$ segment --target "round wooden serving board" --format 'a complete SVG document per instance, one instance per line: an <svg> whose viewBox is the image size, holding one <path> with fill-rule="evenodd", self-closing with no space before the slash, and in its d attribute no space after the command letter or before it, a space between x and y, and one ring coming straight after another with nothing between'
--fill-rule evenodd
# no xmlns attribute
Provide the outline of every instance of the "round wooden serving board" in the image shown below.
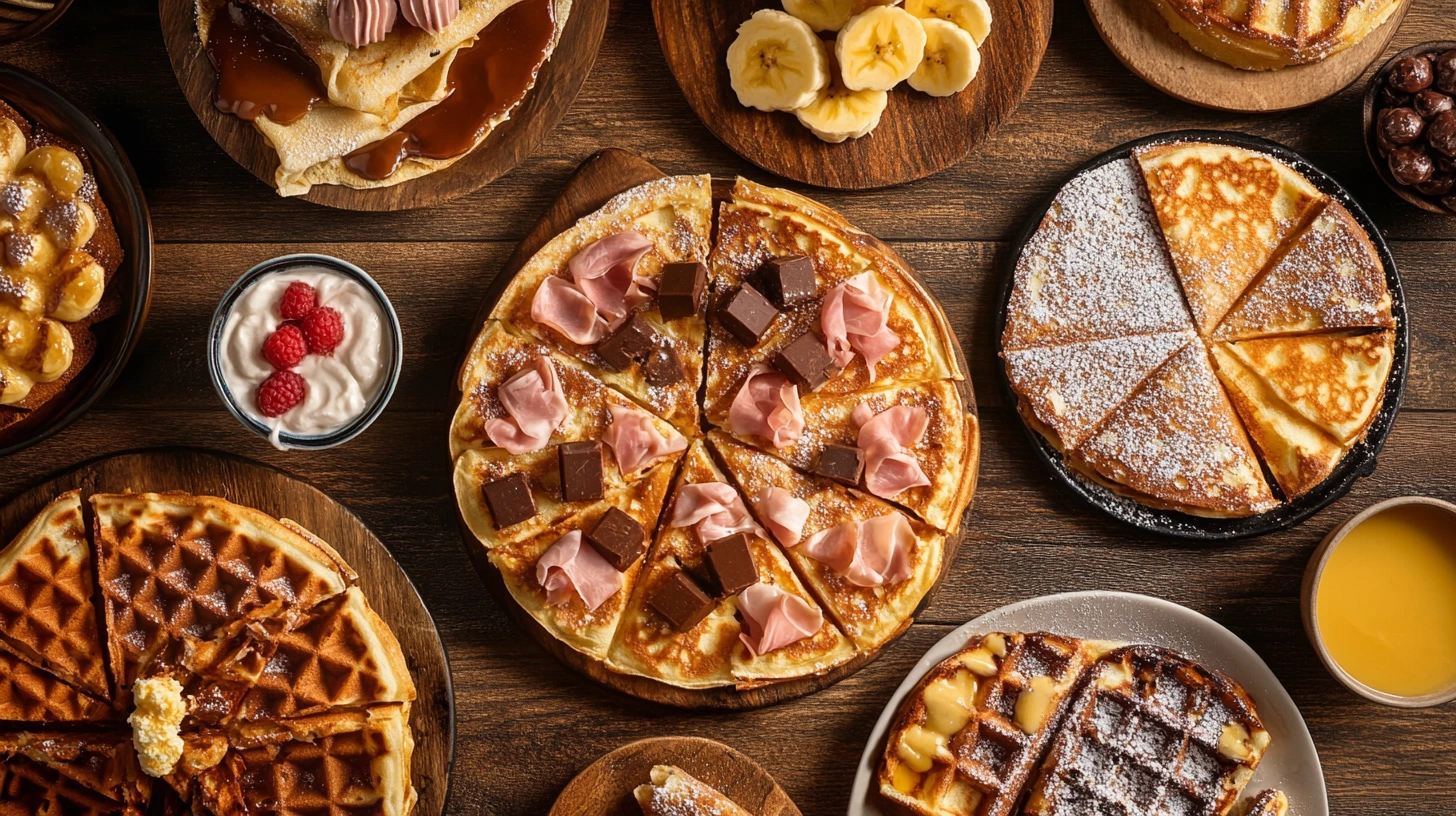
<svg viewBox="0 0 1456 816"><path fill-rule="evenodd" d="M476 569L498 602L538 644L557 659L604 686L647 700L684 708L748 709L770 705L819 691L851 675L874 660L898 635L882 645L878 651L863 653L823 674L741 690L733 687L686 689L643 677L618 673L573 649L551 634L514 600L499 573L456 510L464 545ZM547 242L581 218L602 207L614 195L664 175L661 170L635 154L621 149L604 149L584 161L539 222L530 230L488 288L470 334L472 342L515 273ZM915 610L917 615L929 602L952 563L964 533L958 532L946 536L941 574ZM980 447L979 426L977 422L966 459L973 474L978 474ZM956 384L973 419L977 414L973 390L968 376ZM961 372L969 371L960 342L953 334L948 340ZM714 180L714 200L726 199L731 181ZM462 395L454 388L449 408L452 414ZM916 283L929 290L916 272ZM909 629L912 617L899 634Z"/></svg>
<svg viewBox="0 0 1456 816"><path fill-rule="evenodd" d="M983 62L976 79L960 94L936 99L901 85L889 93L889 102L878 127L867 136L833 145L818 139L790 113L761 111L741 105L730 84L725 56L739 26L760 8L781 6L752 0L713 0L709 1L653 0L652 6L659 39L670 68L690 105L708 128L740 156L775 174L810 185L843 189L879 189L927 177L957 163L993 134L995 128L1015 110L1035 77L1050 36L1053 14L1052 0L988 0L992 10L992 30L980 49Z"/></svg>
<svg viewBox="0 0 1456 816"><path fill-rule="evenodd" d="M1384 50L1394 36L1409 7L1409 0L1402 3L1385 23L1356 44L1320 62L1286 67L1275 71L1251 71L1232 67L1199 53L1171 29L1150 0L1084 0L1098 32L1120 61L1145 81L1175 98L1208 108L1239 112L1272 112L1304 107L1334 95L1355 81Z"/></svg>
<svg viewBox="0 0 1456 816"><path fill-rule="evenodd" d="M536 83L510 117L469 154L443 170L389 187L361 191L340 185L317 185L299 198L330 207L362 211L394 211L433 206L470 193L508 172L532 153L570 107L594 64L607 22L609 0L575 0L556 49L541 69ZM278 161L276 154L252 124L217 109L213 103L216 74L198 36L194 0L158 0L165 44L177 79L195 114L212 137L237 162L271 187Z"/></svg>
<svg viewBox="0 0 1456 816"><path fill-rule="evenodd" d="M281 471L229 455L195 449L172 448L118 454L87 463L9 499L0 509L0 542L9 542L51 499L68 490L81 489L83 496L99 492L155 492L178 491L215 496L296 522L333 546L359 575L358 582L370 604L397 636L419 692L410 712L415 742L411 780L420 797L412 816L438 816L444 811L454 750L454 698L447 657L432 618L409 579L386 548L352 512L316 488Z"/></svg>
<svg viewBox="0 0 1456 816"><path fill-rule="evenodd" d="M640 816L641 810L633 795L636 787L649 781L652 766L662 764L674 765L723 793L754 816L800 816L800 811L768 772L750 758L728 746L712 740L693 737L662 737L633 742L606 754L576 776L560 794L548 816Z"/></svg>

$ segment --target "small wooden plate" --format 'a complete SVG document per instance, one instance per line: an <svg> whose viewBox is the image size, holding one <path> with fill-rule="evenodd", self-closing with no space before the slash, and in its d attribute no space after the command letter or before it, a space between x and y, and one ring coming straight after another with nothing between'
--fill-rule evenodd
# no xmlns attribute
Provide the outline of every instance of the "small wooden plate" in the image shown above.
<svg viewBox="0 0 1456 816"><path fill-rule="evenodd" d="M1252 71L1232 67L1197 52L1173 30L1149 0L1084 0L1097 29L1109 48L1125 66L1150 84L1173 97L1203 107L1236 112L1275 112L1307 106L1336 94L1354 82L1384 50L1394 36L1410 5L1406 0L1383 25L1355 45L1320 62L1286 67L1276 71Z"/></svg>
<svg viewBox="0 0 1456 816"><path fill-rule="evenodd" d="M693 737L662 737L633 742L606 754L576 776L562 791L548 816L640 816L641 810L632 793L636 787L649 781L652 766L662 764L674 765L723 793L754 816L800 816L800 811L768 772L747 756L724 744L711 740Z"/></svg>
<svg viewBox="0 0 1456 816"><path fill-rule="evenodd" d="M92 461L30 489L0 506L0 542L8 542L49 502L65 490L80 489L83 493L176 490L220 497L276 517L292 519L333 546L359 574L359 584L373 608L397 635L419 694L410 711L415 743L411 778L420 798L412 816L440 816L448 793L454 746L454 694L446 653L432 619L411 582L383 544L350 510L309 484L277 470L237 457L198 449L172 448L118 454Z"/></svg>
<svg viewBox="0 0 1456 816"><path fill-rule="evenodd" d="M982 64L978 76L963 93L936 99L902 85L892 91L880 124L870 135L836 144L820 141L790 113L761 111L741 106L729 80L725 56L739 26L766 3L755 0L718 0L691 2L680 0L653 0L652 6L659 39L669 65L689 104L708 128L737 154L772 173L811 185L842 189L873 189L905 183L937 173L958 162L991 136L997 126L1015 110L1035 77L1050 36L1053 14L1051 0L989 0L993 20L990 34L981 47Z"/></svg>
<svg viewBox="0 0 1456 816"><path fill-rule="evenodd" d="M1376 97L1391 67L1399 60L1409 56L1456 49L1456 41L1432 41L1408 48L1392 56L1371 76L1362 104L1362 118L1363 138L1367 154L1381 180L1401 199L1423 210L1456 218L1456 213L1410 187L1397 183L1390 172L1388 163L1380 154L1377 146L1375 133Z"/></svg>
<svg viewBox="0 0 1456 816"><path fill-rule="evenodd" d="M866 666L900 635L890 639L876 651L863 653L823 674L741 690L731 687L685 689L645 677L621 674L571 648L549 632L513 599L498 570L490 563L486 551L459 515L456 511L464 545L478 573L499 604L546 652L599 684L642 699L683 708L747 709L767 706L822 690ZM488 288L469 335L472 344L496 303L516 272L545 244L582 217L602 207L614 195L664 175L662 171L635 154L619 149L606 149L585 160L538 223L530 230ZM941 574L915 611L917 615L930 601L953 561L964 534L964 530L946 537ZM976 405L969 376L957 384L968 411L976 417ZM979 425L973 436L973 448L965 454L973 473L978 472L980 449ZM959 341L952 332L949 342L961 371L969 370ZM731 182L714 181L714 200L725 199ZM448 410L453 413L462 395L454 388ZM908 630L913 614L899 634ZM468 362L468 348L462 364Z"/></svg>
<svg viewBox="0 0 1456 816"><path fill-rule="evenodd" d="M434 206L479 189L515 167L535 150L570 107L595 62L607 21L609 0L575 0L556 49L541 69L535 85L511 116L470 153L444 170L389 187L361 191L340 185L317 185L299 198L326 206L357 211L395 211ZM165 43L176 77L195 114L221 148L246 169L271 187L278 162L276 154L252 124L217 109L213 103L216 75L197 33L194 0L160 0L159 10Z"/></svg>

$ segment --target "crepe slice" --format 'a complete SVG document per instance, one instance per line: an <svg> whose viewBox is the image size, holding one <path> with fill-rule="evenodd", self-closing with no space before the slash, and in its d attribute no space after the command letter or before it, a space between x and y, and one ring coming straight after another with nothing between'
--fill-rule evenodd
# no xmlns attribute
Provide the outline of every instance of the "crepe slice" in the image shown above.
<svg viewBox="0 0 1456 816"><path fill-rule="evenodd" d="M1323 429L1343 444L1350 444L1363 434L1382 404L1386 382L1392 365L1394 349L1394 332L1383 331L1356 335L1314 335L1257 339L1228 344L1227 349L1265 382L1271 390L1308 421Z"/></svg>
<svg viewBox="0 0 1456 816"><path fill-rule="evenodd" d="M944 535L884 501L852 489L801 474L776 457L737 442L716 430L708 436L711 447L763 526L783 548L791 562L825 609L861 652L874 652L912 624L914 611L939 576L944 555ZM891 546L877 553L874 527L883 525ZM785 524L784 495L802 502L798 517L788 510ZM832 550L833 537L849 547ZM852 553L852 563L843 557Z"/></svg>
<svg viewBox="0 0 1456 816"><path fill-rule="evenodd" d="M1003 351L1115 338L1124 336L1176 332L1194 328L1138 166L1129 158L1113 161L1080 174L1063 186L1018 258L1001 341Z"/></svg>
<svg viewBox="0 0 1456 816"><path fill-rule="evenodd" d="M1212 349L1219 376L1226 386L1230 400L1239 414L1250 437L1287 499L1293 499L1303 495L1325 480L1338 465L1346 450L1339 441L1295 411L1237 357L1225 347L1216 345Z"/></svg>
<svg viewBox="0 0 1456 816"><path fill-rule="evenodd" d="M1190 331L1140 335L1002 352L1009 379L1020 398L1019 407L1029 424L1041 431L1060 449L1075 448L1156 369L1190 342L1194 335Z"/></svg>
<svg viewBox="0 0 1456 816"><path fill-rule="evenodd" d="M669 321L662 320L654 293L664 264L705 260L708 255L712 225L710 176L667 176L625 191L548 242L517 272L495 306L491 317L583 361L596 375L687 434L695 433L698 423L697 396L702 377L705 322L701 314ZM603 240L629 233L645 237L652 246L633 262L630 256L621 260L621 266L630 267L631 287L646 301L639 305L627 304L676 357L682 378L672 384L652 385L639 363L618 371L598 352L599 339L579 344L559 328L538 321L537 297L543 286L573 288L576 284L571 267L571 260ZM625 322L625 317L610 321L614 330Z"/></svg>
<svg viewBox="0 0 1456 816"><path fill-rule="evenodd" d="M293 622L318 603L343 593L357 578L333 549L295 524L215 497L146 493L92 495L101 594L104 602L111 673L118 685L117 698L127 699L135 679L165 672L179 664L191 645L211 638L227 625L270 620Z"/></svg>
<svg viewBox="0 0 1456 816"><path fill-rule="evenodd" d="M151 780L140 772L130 733L68 731L19 732L0 735L0 776L12 775L0 799L20 809L6 812L46 814L79 813L117 813L134 816L144 813L150 798ZM50 810L28 808L46 800L50 795L56 798Z"/></svg>
<svg viewBox="0 0 1456 816"><path fill-rule="evenodd" d="M1083 466L1121 489L1131 490L1140 500L1198 515L1235 518L1265 511L1277 505L1246 436L1214 372L1202 341L1195 340L1169 359L1078 448L1068 460L1075 466ZM1180 422L1168 422L1168 417L1182 417Z"/></svg>
<svg viewBox="0 0 1456 816"><path fill-rule="evenodd" d="M64 682L48 672L33 666L6 648L0 645L0 720L18 722L43 723L116 720L123 716L120 711Z"/></svg>
<svg viewBox="0 0 1456 816"><path fill-rule="evenodd" d="M104 666L104 650L93 599L93 572L79 490L61 494L38 514L0 554L0 642L19 655L76 688L105 700L111 697Z"/></svg>
<svg viewBox="0 0 1456 816"><path fill-rule="evenodd" d="M1264 153L1237 147L1193 142L1143 148L1135 154L1196 325L1204 333L1211 332L1248 287L1278 253L1281 247L1313 218L1326 199L1307 179L1280 161Z"/></svg>
<svg viewBox="0 0 1456 816"><path fill-rule="evenodd" d="M673 520L678 503L698 494L698 485L728 482L710 457L701 439L690 447L673 488L658 534L647 554L640 577L605 662L608 668L621 673L639 675L684 688L734 686L743 689L778 681L821 674L853 658L853 646L828 618L823 616L784 555L750 520L747 532L751 556L759 582L737 595L718 598L710 613L684 631L678 631L648 603L664 585L682 571L711 596L716 587L704 558L708 542L701 540L697 525L674 527ZM750 649L743 636L751 633L741 618L745 594L771 594L780 602L802 609L806 606L822 619L816 632L760 655Z"/></svg>
<svg viewBox="0 0 1456 816"><path fill-rule="evenodd" d="M597 605L590 608L577 584L563 589L564 598L552 604L550 592L540 582L542 556L574 532L586 558L596 553L584 536L614 507L641 525L649 543L656 527L675 468L675 460L655 466L647 475L629 487L612 493L610 497L554 524L534 538L495 547L489 553L490 561L500 572L511 595L546 631L576 650L596 660L604 660L642 568L640 557L620 573L598 555L593 561L606 570L619 587L604 599L592 596ZM568 564L561 575L574 582L593 579L587 567L580 574Z"/></svg>
<svg viewBox="0 0 1456 816"><path fill-rule="evenodd" d="M719 791L694 777L676 766L666 765L654 765L650 773L650 781L635 788L633 794L641 808L644 816L751 816L748 812Z"/></svg>
<svg viewBox="0 0 1456 816"><path fill-rule="evenodd" d="M738 179L730 200L719 206L717 241L709 265L715 300L753 278L765 261L797 255L809 256L816 273L818 295L780 311L758 343L749 348L725 329L715 312L710 318L705 412L712 423L725 426L731 403L756 365L771 363L776 353L810 331L818 342L826 341L822 318L825 300L836 287L859 284L868 273L868 284L890 296L884 326L895 343L875 364L873 380L863 354L856 351L848 363L815 392L842 395L868 388L935 380L964 378L947 343L951 332L938 302L925 290L905 261L885 244L849 224L837 212L797 194Z"/></svg>
<svg viewBox="0 0 1456 816"><path fill-rule="evenodd" d="M1236 340L1271 335L1306 333L1330 330L1369 328L1393 329L1395 325L1385 269L1370 237L1343 205L1332 200L1282 258L1247 291L1214 332L1215 339Z"/></svg>

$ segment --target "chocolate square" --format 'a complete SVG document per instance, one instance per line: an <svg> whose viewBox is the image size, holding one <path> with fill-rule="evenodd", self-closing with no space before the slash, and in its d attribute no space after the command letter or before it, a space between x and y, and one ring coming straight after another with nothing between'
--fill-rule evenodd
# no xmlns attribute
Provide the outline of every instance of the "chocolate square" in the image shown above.
<svg viewBox="0 0 1456 816"><path fill-rule="evenodd" d="M597 440L559 444L557 448L563 499L568 502L593 501L602 499L604 495L604 484L602 442Z"/></svg>
<svg viewBox="0 0 1456 816"><path fill-rule="evenodd" d="M858 485L863 469L863 459L861 450L856 447L830 443L822 449L814 468L814 473L848 486Z"/></svg>
<svg viewBox="0 0 1456 816"><path fill-rule="evenodd" d="M585 534L586 539L618 572L624 572L645 553L645 531L638 521L618 508L612 507Z"/></svg>
<svg viewBox="0 0 1456 816"><path fill-rule="evenodd" d="M706 561L717 583L721 595L727 597L735 594L759 582L759 575L751 553L749 537L745 532L736 534L711 542L706 552Z"/></svg>
<svg viewBox="0 0 1456 816"><path fill-rule="evenodd" d="M813 263L807 256L796 255L768 260L757 270L757 281L763 293L780 309L787 309L817 297L819 290Z"/></svg>
<svg viewBox="0 0 1456 816"><path fill-rule="evenodd" d="M491 514L496 529L502 529L532 518L538 513L527 475L520 473L516 473L487 483L483 487L484 499Z"/></svg>
<svg viewBox="0 0 1456 816"><path fill-rule="evenodd" d="M674 574L650 596L647 602L649 606L668 620L676 631L684 631L693 627L716 608L717 600L707 595L686 573L679 571Z"/></svg>
<svg viewBox="0 0 1456 816"><path fill-rule="evenodd" d="M658 283L658 307L663 320L673 320L693 316L703 310L707 286L707 267L700 262L692 261L666 264L663 268Z"/></svg>
<svg viewBox="0 0 1456 816"><path fill-rule="evenodd" d="M719 319L730 333L742 343L749 346L756 345L771 325L779 311L757 290L746 283L724 297L718 308Z"/></svg>
<svg viewBox="0 0 1456 816"><path fill-rule="evenodd" d="M671 345L664 342L649 355L643 365L645 379L651 385L657 387L667 387L682 382L685 378L681 361Z"/></svg>
<svg viewBox="0 0 1456 816"><path fill-rule="evenodd" d="M612 334L597 344L596 350L609 369L620 372L628 370L634 362L643 362L659 344L660 337L652 326L638 314L634 314Z"/></svg>
<svg viewBox="0 0 1456 816"><path fill-rule="evenodd" d="M812 332L806 332L776 353L772 359L773 367L786 376L802 389L811 391L822 385L835 375L839 370L820 338Z"/></svg>

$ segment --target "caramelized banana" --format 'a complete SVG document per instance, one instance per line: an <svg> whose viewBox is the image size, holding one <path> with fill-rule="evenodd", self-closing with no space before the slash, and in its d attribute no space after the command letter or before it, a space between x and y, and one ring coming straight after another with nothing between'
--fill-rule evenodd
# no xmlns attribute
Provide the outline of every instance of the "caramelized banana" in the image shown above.
<svg viewBox="0 0 1456 816"><path fill-rule="evenodd" d="M63 256L54 285L59 294L58 300L50 312L50 316L63 322L74 322L84 319L94 311L104 292L105 271L90 254L83 251L72 251Z"/></svg>

